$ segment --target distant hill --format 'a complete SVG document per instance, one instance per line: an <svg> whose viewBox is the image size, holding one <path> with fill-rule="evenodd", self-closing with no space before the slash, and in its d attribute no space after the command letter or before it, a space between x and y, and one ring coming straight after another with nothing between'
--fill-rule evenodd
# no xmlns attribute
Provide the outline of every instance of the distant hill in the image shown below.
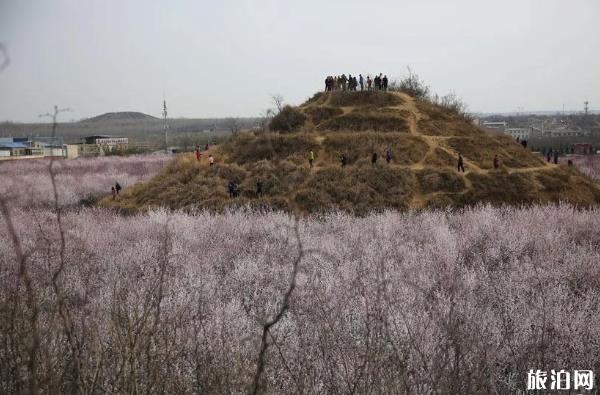
<svg viewBox="0 0 600 395"><path fill-rule="evenodd" d="M80 122L85 123L103 122L122 121L156 121L160 119L140 112L110 112L80 121Z"/></svg>
<svg viewBox="0 0 600 395"><path fill-rule="evenodd" d="M283 209L299 209L308 214L336 209L360 214L388 209L413 209L470 206L481 202L496 204L527 204L565 201L584 206L600 203L600 187L573 167L548 164L507 136L491 136L453 109L397 92L328 92L318 94L298 108L285 107L270 125L281 132L261 132L243 133L210 150L215 159L215 166L207 166L207 152L199 163L191 154L180 155L153 179L126 189L117 200L104 199L101 204L132 211L161 206L176 209L210 209L218 211L238 206L267 207ZM230 181L236 182L241 190L238 198L229 198L227 186ZM466 172L458 172L456 165L459 151L464 158ZM390 149L394 158L387 164L383 154ZM311 150L315 155L314 167L309 167L308 156ZM257 198L255 190L258 181L262 183L262 196ZM500 159L500 169L494 169L493 162L494 154ZM340 154L347 156L347 166L341 167ZM375 165L370 162L374 151L380 158Z"/></svg>

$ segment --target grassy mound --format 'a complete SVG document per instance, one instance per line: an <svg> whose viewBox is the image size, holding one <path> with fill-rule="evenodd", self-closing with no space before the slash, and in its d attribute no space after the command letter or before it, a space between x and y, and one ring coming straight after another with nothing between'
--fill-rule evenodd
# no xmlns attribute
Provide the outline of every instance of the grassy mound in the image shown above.
<svg viewBox="0 0 600 395"><path fill-rule="evenodd" d="M517 204L568 201L581 205L591 205L600 202L599 186L575 169L546 163L507 137L488 135L455 111L436 104L414 99L406 94L375 92L335 92L319 93L299 107L286 109L286 114L295 120L294 128L286 128L281 132L244 133L211 150L217 164L209 167L204 158L200 163L190 154L181 154L155 178L125 190L116 201L108 197L99 204L129 211L161 206L177 209L209 209L218 211L236 207L295 209L310 213L339 209L359 214L391 208L399 209L472 205L480 202ZM239 184L239 197L229 198L227 186L231 180ZM466 173L457 173L456 168L458 152L464 157ZM315 154L314 168L310 168L308 158L310 150ZM500 169L493 169L494 154L500 159ZM262 196L255 195L257 182L262 183ZM340 157L343 153L347 158L347 167L341 167ZM386 164L385 153L389 149L392 153L392 161ZM375 165L370 162L374 151L380 158Z"/></svg>

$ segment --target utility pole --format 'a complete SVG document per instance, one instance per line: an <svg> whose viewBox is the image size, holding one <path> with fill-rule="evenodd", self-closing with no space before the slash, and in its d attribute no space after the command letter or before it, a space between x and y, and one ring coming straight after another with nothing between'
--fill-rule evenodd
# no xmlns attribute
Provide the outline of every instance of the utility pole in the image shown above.
<svg viewBox="0 0 600 395"><path fill-rule="evenodd" d="M165 152L168 153L168 133L167 114L167 110L166 99L163 99L163 109L162 113L164 124L164 128L165 148Z"/></svg>

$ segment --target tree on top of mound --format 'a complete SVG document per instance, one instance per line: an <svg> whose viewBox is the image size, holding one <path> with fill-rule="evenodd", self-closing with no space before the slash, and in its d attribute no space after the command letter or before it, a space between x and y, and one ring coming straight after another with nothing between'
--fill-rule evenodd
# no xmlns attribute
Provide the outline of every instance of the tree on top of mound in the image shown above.
<svg viewBox="0 0 600 395"><path fill-rule="evenodd" d="M281 110L277 115L272 118L270 125L270 129L274 131L287 132L292 132L297 130L303 125L306 120L306 116L296 108L286 105Z"/></svg>
<svg viewBox="0 0 600 395"><path fill-rule="evenodd" d="M273 101L277 108L278 113L272 118L269 124L270 130L282 132L293 132L300 128L305 122L307 118L300 110L289 105L283 105L283 98L279 95L274 95Z"/></svg>

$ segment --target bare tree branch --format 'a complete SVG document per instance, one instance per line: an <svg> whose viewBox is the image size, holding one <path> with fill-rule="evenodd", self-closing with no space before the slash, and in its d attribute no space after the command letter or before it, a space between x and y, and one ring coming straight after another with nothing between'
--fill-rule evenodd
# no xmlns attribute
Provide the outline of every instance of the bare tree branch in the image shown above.
<svg viewBox="0 0 600 395"><path fill-rule="evenodd" d="M289 308L289 302L296 285L296 280L300 265L305 253L299 231L299 220L296 215L294 228L298 250L298 254L292 265L292 271L287 291L285 293L280 308L272 319L266 321L263 326L260 351L258 358L257 367L252 385L251 392L253 395L258 394L260 387L260 381L264 370L265 360L265 355L269 345L267 337L271 328L278 323Z"/></svg>
<svg viewBox="0 0 600 395"><path fill-rule="evenodd" d="M29 390L31 394L38 394L37 369L37 355L40 342L38 330L38 315L39 313L36 296L28 270L27 263L27 258L23 251L20 239L14 226L8 205L4 199L0 196L0 211L5 220L10 238L15 252L18 265L18 275L20 280L24 283L27 297L26 303L31 312L30 320L32 328L32 340L29 352L28 368L30 375L30 381Z"/></svg>

